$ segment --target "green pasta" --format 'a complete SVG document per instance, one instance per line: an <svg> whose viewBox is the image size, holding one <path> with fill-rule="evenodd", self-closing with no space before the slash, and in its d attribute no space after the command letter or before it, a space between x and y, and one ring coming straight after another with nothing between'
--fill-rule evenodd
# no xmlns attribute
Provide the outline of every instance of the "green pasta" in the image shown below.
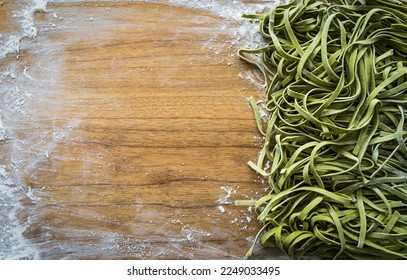
<svg viewBox="0 0 407 280"><path fill-rule="evenodd" d="M240 58L258 67L264 75L266 85L265 90L268 121L261 119L255 99L251 97L249 101L255 113L256 123L265 140L257 162L249 162L249 166L266 178L271 190L268 194L253 202L241 201L236 204L253 204L263 227L255 240L267 247L277 247L294 259L305 258L312 256L330 259L407 259L407 124L405 120L407 111L407 0L330 1L322 0L295 0L286 4L271 7L267 13L258 15L243 15L246 19L259 20L260 32L268 43L259 49L241 49L238 53ZM253 246L246 255L252 257Z"/></svg>

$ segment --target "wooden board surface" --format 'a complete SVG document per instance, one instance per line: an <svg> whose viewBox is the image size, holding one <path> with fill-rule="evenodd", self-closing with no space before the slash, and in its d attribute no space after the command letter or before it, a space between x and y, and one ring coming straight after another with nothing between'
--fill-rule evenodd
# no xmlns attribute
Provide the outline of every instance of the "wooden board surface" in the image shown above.
<svg viewBox="0 0 407 280"><path fill-rule="evenodd" d="M208 12L159 4L136 2L132 3L68 3L47 5L49 12L36 14L37 38L24 40L20 54L0 61L0 71L10 67L17 75L12 82L19 89L15 98L4 97L3 122L11 137L1 143L2 163L12 165L16 187L22 186L31 197L25 199L25 211L20 214L21 221L28 224L25 236L41 251L41 259L225 259L243 258L259 228L254 215L247 207L235 207L234 200L255 198L264 193L264 187L245 162L255 160L260 149L257 129L246 97L262 95L260 89L238 76L246 66L236 58L233 34L237 26ZM7 0L1 10L5 11L13 2ZM259 257L277 257L275 253L269 253Z"/></svg>

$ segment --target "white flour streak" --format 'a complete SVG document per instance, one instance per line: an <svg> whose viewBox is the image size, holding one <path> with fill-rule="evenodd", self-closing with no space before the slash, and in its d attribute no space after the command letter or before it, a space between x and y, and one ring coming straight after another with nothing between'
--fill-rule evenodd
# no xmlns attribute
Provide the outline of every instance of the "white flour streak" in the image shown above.
<svg viewBox="0 0 407 280"><path fill-rule="evenodd" d="M21 179L19 175L22 166L20 166L18 156L14 151L20 142L11 139L13 134L12 129L8 127L4 127L5 121L10 122L14 122L17 116L24 115L24 109L26 101L30 99L30 94L18 86L18 79L22 76L29 77L26 68L22 73L11 64L6 71L0 73L0 141L9 140L9 145L5 144L2 151L10 154L0 154L1 159L6 159L8 155L11 161L7 164L0 166L0 224L2 228L0 235L0 259L35 259L39 258L39 252L35 246L23 236L28 227L30 222L29 216L24 220L20 218L21 213L27 212L22 201L28 199L34 204L37 198L30 188L21 183ZM37 34L37 29L34 22L34 15L38 12L45 12L46 8L47 2L43 0L34 0L22 7L17 5L15 7L21 9L12 11L12 16L18 24L17 29L13 33L0 35L0 59L19 52L21 43L24 38L34 39ZM24 155L33 147L28 144L25 148ZM26 162L29 161L26 155L21 159Z"/></svg>
<svg viewBox="0 0 407 280"><path fill-rule="evenodd" d="M35 13L40 12L46 12L47 1L43 0L35 0L23 10L15 13L14 17L17 18L20 24L20 29L19 33L10 35L3 43L0 47L0 59L4 59L7 55L19 52L22 39L27 38L34 38L37 34L37 30L34 23L34 17Z"/></svg>
<svg viewBox="0 0 407 280"><path fill-rule="evenodd" d="M38 253L34 246L29 241L24 238L23 234L26 229L27 225L20 223L17 216L23 208L20 201L23 197L19 189L2 184L0 184L0 224L2 228L0 236L0 259L34 259L38 258ZM0 167L0 175L5 182L9 181L4 167Z"/></svg>

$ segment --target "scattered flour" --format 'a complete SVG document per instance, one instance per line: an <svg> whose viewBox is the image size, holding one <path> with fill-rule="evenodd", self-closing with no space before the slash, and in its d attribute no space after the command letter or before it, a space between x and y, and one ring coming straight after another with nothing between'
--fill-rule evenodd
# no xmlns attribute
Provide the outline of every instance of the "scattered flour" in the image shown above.
<svg viewBox="0 0 407 280"><path fill-rule="evenodd" d="M224 205L232 204L232 202L230 200L232 193L236 193L236 191L233 187L227 186L220 186L219 188L225 192L226 192L226 195L218 200L218 203Z"/></svg>
<svg viewBox="0 0 407 280"><path fill-rule="evenodd" d="M34 17L35 13L40 12L46 12L47 1L43 0L33 0L26 8L22 10L15 13L13 17L17 18L20 24L20 29L19 33L11 35L2 42L1 40L0 43L0 59L4 59L7 55L19 52L22 39L27 38L35 38L37 34L37 30L34 23Z"/></svg>
<svg viewBox="0 0 407 280"><path fill-rule="evenodd" d="M29 241L25 239L23 235L26 228L26 224L21 224L17 217L18 213L24 208L19 200L23 197L19 191L13 187L2 184L0 184L0 224L2 229L0 236L0 259L38 259L38 252L34 246ZM7 179L4 167L0 167L0 176Z"/></svg>
<svg viewBox="0 0 407 280"><path fill-rule="evenodd" d="M39 251L31 242L24 237L24 233L29 225L30 220L29 218L24 221L20 221L19 214L25 210L21 200L28 198L34 203L36 196L29 187L22 185L18 177L15 173L20 171L19 162L11 152L12 163L0 166L0 224L2 228L0 235L0 259L37 259L39 256ZM13 11L12 16L18 24L18 30L11 34L2 34L0 37L0 60L11 54L15 54L19 52L21 43L24 38L34 39L37 34L37 29L34 22L34 15L38 12L46 12L47 1L41 0L31 0L24 6L15 5L21 10ZM0 141L8 140L10 137L9 130L4 126L5 110L13 109L13 114L24 115L23 108L29 96L15 84L15 81L21 73L19 73L11 66L5 71L0 74ZM0 155L3 160L6 155ZM28 71L23 71L25 76Z"/></svg>
<svg viewBox="0 0 407 280"><path fill-rule="evenodd" d="M184 7L205 10L210 12L222 18L235 21L240 22L242 17L242 13L251 13L263 11L266 4L274 3L276 1L262 1L262 4L246 4L239 0L210 0L204 1L200 0L196 1L172 0L167 0L170 4Z"/></svg>

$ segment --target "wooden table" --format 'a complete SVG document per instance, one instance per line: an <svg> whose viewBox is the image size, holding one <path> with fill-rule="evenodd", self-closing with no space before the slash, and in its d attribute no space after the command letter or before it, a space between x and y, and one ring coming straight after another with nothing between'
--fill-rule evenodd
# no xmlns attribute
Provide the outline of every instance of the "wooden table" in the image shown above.
<svg viewBox="0 0 407 280"><path fill-rule="evenodd" d="M257 176L245 163L249 160L255 160L260 149L256 125L246 98L252 95L259 97L262 93L256 86L238 76L249 67L237 59L233 35L238 25L204 11L140 2L129 3L68 3L47 5L49 12L36 14L37 38L24 40L20 54L0 61L0 71L10 66L17 74L13 82L18 90L14 99L3 104L3 123L9 133L9 140L1 142L2 163L11 166L16 187L22 186L29 197L24 199L25 209L18 217L29 225L24 235L39 248L44 259L241 259L251 245L251 240L260 228L249 208L233 206L234 200L256 198L265 192ZM3 13L17 3L8 0L0 9ZM273 258L279 254L269 251L264 257ZM13 28L13 24L0 24L2 29Z"/></svg>

